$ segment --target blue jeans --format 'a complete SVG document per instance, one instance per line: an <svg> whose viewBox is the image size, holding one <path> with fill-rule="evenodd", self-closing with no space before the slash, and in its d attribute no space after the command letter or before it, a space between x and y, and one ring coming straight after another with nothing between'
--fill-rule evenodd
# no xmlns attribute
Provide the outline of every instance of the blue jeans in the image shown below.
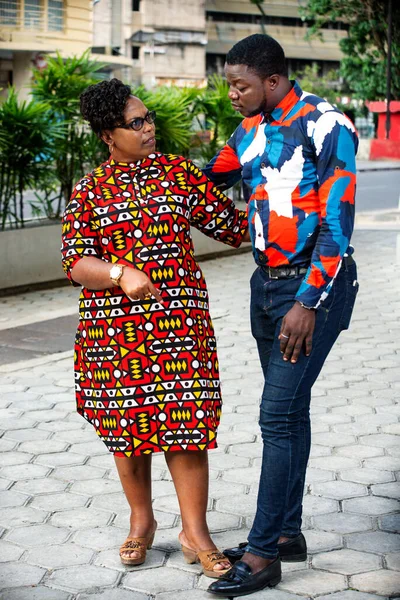
<svg viewBox="0 0 400 600"><path fill-rule="evenodd" d="M252 334L256 340L265 382L260 405L260 425L263 442L263 455L256 514L248 540L247 551L265 558L274 558L278 555L277 544L280 536L295 537L300 533L302 520L302 503L306 470L311 444L310 410L311 390L332 347L341 331L348 328L358 289L356 264L351 260L344 259L342 266L327 297L316 311L316 317L312 351L308 358L302 351L296 364L283 361L278 338L283 318L295 303L295 295L304 276L282 279L271 279L261 267L257 268L251 279L251 318Z"/></svg>

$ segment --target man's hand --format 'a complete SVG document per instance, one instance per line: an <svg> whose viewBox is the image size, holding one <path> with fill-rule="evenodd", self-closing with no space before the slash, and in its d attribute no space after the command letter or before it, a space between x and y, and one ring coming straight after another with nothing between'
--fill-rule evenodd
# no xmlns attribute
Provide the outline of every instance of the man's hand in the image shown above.
<svg viewBox="0 0 400 600"><path fill-rule="evenodd" d="M283 354L283 360L288 361L289 359L292 363L296 363L304 345L305 356L309 356L312 349L312 338L315 325L315 311L303 308L297 301L292 308L284 317L278 338L280 341L280 349Z"/></svg>
<svg viewBox="0 0 400 600"><path fill-rule="evenodd" d="M127 296L132 300L143 300L148 299L153 295L159 303L163 304L164 302L157 288L152 283L147 275L141 271L129 267L125 267L123 274L120 280L120 286Z"/></svg>

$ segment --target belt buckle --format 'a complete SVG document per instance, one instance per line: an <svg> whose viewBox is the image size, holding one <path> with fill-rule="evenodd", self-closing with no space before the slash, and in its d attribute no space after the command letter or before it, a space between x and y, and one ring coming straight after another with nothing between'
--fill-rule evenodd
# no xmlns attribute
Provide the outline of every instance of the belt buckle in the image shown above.
<svg viewBox="0 0 400 600"><path fill-rule="evenodd" d="M273 279L279 279L279 275L275 275L275 276L272 274L271 269L272 268L268 267L268 273L270 278Z"/></svg>

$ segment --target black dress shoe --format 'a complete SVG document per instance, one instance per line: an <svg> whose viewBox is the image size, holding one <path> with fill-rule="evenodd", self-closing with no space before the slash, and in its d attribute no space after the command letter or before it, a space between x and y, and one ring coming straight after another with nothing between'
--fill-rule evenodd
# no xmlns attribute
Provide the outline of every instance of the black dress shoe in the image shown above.
<svg viewBox="0 0 400 600"><path fill-rule="evenodd" d="M254 574L249 565L242 561L237 561L228 572L210 585L207 591L218 596L229 597L243 596L263 589L266 587L275 587L281 580L281 561L278 557L264 569Z"/></svg>
<svg viewBox="0 0 400 600"><path fill-rule="evenodd" d="M307 560L307 550L306 541L303 534L301 533L296 537L288 540L288 541L278 544L278 548L279 556L282 562L301 562ZM232 564L239 560L243 557L248 542L242 542L237 547L225 549L222 553L229 559Z"/></svg>

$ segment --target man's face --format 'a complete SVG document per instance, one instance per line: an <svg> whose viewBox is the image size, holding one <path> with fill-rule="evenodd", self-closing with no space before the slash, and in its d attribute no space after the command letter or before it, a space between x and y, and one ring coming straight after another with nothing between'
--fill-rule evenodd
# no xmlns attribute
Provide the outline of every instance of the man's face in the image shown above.
<svg viewBox="0 0 400 600"><path fill-rule="evenodd" d="M266 92L268 79L263 81L257 74L246 65L241 64L233 65L225 64L224 68L227 81L230 89L228 95L232 103L233 108L238 111L245 117L255 116L261 112L270 112L274 107L268 107L269 104Z"/></svg>

